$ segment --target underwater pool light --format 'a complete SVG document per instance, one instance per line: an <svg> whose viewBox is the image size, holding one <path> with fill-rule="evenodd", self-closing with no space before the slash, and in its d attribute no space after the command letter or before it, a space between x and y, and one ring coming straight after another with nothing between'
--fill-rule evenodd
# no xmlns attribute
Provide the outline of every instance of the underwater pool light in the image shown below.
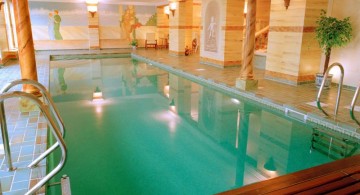
<svg viewBox="0 0 360 195"><path fill-rule="evenodd" d="M240 104L240 101L238 99L232 98L231 97L231 101L236 104Z"/></svg>
<svg viewBox="0 0 360 195"><path fill-rule="evenodd" d="M176 112L176 110L175 101L173 97L169 105L170 106L170 110L174 112Z"/></svg>
<svg viewBox="0 0 360 195"><path fill-rule="evenodd" d="M93 93L93 102L98 102L103 100L103 96L102 92L98 86L97 86L94 92Z"/></svg>
<svg viewBox="0 0 360 195"><path fill-rule="evenodd" d="M273 157L270 157L266 163L264 164L264 168L269 171L276 171L277 169L275 165Z"/></svg>

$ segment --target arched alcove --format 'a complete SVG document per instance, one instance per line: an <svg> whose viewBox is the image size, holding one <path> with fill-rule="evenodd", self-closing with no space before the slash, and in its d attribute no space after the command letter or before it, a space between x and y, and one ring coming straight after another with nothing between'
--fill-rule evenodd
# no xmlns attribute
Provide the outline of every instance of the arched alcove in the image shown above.
<svg viewBox="0 0 360 195"><path fill-rule="evenodd" d="M204 50L210 52L218 52L219 48L220 30L220 7L216 1L212 1L207 4L205 11L204 24Z"/></svg>

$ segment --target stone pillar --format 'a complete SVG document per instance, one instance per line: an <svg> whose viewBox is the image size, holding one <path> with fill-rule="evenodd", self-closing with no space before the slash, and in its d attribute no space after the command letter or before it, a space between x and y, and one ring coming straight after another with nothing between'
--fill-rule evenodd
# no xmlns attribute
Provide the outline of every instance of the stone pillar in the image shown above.
<svg viewBox="0 0 360 195"><path fill-rule="evenodd" d="M244 19L244 4L245 0L202 0L202 15L201 47L200 51L201 63L207 64L220 67L239 66L241 65L242 57L243 33L244 25L243 27Z"/></svg>
<svg viewBox="0 0 360 195"><path fill-rule="evenodd" d="M293 85L311 82L315 80L315 74L319 71L319 67L321 56L321 51L315 38L315 33L316 21L320 14L321 9L327 9L328 0L315 0L291 1L288 9L284 8L284 0L271 0L270 24L265 77L269 79Z"/></svg>
<svg viewBox="0 0 360 195"><path fill-rule="evenodd" d="M88 18L89 26L88 24L89 34L89 49L93 50L100 49L100 43L99 26L99 12L97 12L93 14L89 12L88 13ZM93 6L98 6L96 5L95 5Z"/></svg>
<svg viewBox="0 0 360 195"><path fill-rule="evenodd" d="M184 55L185 51L185 47L187 46L191 49L191 42L193 23L192 25L193 9L193 0L188 0L186 1L176 2L177 6L177 8L174 13L174 17L170 12L169 19L169 54L172 55Z"/></svg>
<svg viewBox="0 0 360 195"><path fill-rule="evenodd" d="M5 18L4 11L5 9L3 5L5 3L1 2L0 3L0 68L4 63L5 65L6 60L4 60L4 58L3 51L7 51L8 49L8 43L7 38Z"/></svg>
<svg viewBox="0 0 360 195"><path fill-rule="evenodd" d="M169 20L170 16L168 17L164 12L164 6L158 6L157 9L157 25L158 45L163 46L166 44L166 40L168 43L169 27Z"/></svg>
<svg viewBox="0 0 360 195"><path fill-rule="evenodd" d="M14 13L15 17L17 37L18 43L19 62L21 71L21 77L24 79L31 79L37 81L38 79L37 75L37 71L35 57L35 53L32 35L32 31L31 26L29 9L28 5L28 1L24 0L13 0ZM23 91L34 94L35 95L40 96L39 90L31 85L23 85Z"/></svg>
<svg viewBox="0 0 360 195"><path fill-rule="evenodd" d="M240 78L237 79L236 83L236 87L241 88L239 89L248 90L253 89L257 87L257 80L254 80L253 73L253 62L255 46L255 42L256 22L256 0L248 0L247 8L246 21L246 29L244 46L243 57L243 63L241 67Z"/></svg>

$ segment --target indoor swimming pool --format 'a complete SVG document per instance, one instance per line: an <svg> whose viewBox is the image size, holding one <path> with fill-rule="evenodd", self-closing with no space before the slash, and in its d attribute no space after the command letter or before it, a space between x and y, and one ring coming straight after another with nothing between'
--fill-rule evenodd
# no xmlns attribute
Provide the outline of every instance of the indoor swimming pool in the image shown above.
<svg viewBox="0 0 360 195"><path fill-rule="evenodd" d="M350 140L345 141L342 137L334 132L321 129L284 116L283 114L271 109L259 107L256 103L245 101L235 97L231 97L213 89L169 73L148 64L129 58L108 58L104 59L88 59L51 61L50 78L50 91L64 121L66 128L65 141L68 147L68 161L57 177L57 181L64 173L70 177L72 195L90 194L214 194L282 175L312 167L359 153L356 145ZM48 187L48 194L59 194L59 186ZM49 168L59 160L54 156L48 160Z"/></svg>

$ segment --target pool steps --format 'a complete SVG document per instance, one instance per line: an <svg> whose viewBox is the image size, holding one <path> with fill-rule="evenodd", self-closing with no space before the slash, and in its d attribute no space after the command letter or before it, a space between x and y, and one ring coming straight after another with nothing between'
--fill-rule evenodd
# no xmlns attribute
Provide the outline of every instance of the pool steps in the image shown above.
<svg viewBox="0 0 360 195"><path fill-rule="evenodd" d="M343 66L339 63L335 62L328 67L326 72L324 73L323 78L327 78L331 69L337 66L340 70L341 71L341 75L338 86L338 92L336 100L336 104L334 112L334 116L336 117L338 113L339 104L341 96L342 89L343 83L344 74L344 70ZM329 114L322 108L320 100L321 98L322 93L325 87L326 79L323 79L316 99L317 106L319 110L323 112L326 116L329 116Z"/></svg>
<svg viewBox="0 0 360 195"><path fill-rule="evenodd" d="M22 98L27 99L31 101L36 105L37 105L41 112L44 116L56 140L56 143L42 154L36 159L27 167L33 168L44 158L59 146L61 150L61 159L58 165L37 183L27 192L24 194L28 195L33 194L36 192L54 176L62 169L66 161L67 153L67 149L63 138L64 134L64 126L61 118L52 100L50 95L44 86L36 81L25 79L16 80L5 85L0 92L0 118L2 135L5 152L5 158L7 159L7 163L9 171L14 171L17 167L13 167L11 159L11 153L10 149L7 129L5 112L4 107L4 100L14 98ZM39 98L32 94L20 91L16 91L8 92L12 87L21 84L29 84L38 88L45 99L47 104L47 107ZM53 119L50 110L56 119L57 124Z"/></svg>
<svg viewBox="0 0 360 195"><path fill-rule="evenodd" d="M350 115L353 121L354 120L360 127L360 121L356 118L354 113L354 109L356 105L357 100L360 92L359 93L360 89L360 82L359 85L356 90L350 106Z"/></svg>

